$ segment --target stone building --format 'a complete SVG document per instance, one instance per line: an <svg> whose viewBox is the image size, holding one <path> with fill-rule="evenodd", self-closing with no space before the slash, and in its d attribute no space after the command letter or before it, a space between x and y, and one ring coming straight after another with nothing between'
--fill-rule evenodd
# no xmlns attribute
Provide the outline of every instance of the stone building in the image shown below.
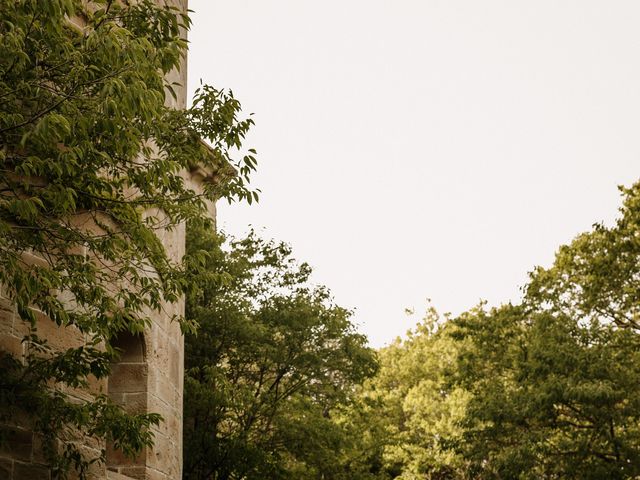
<svg viewBox="0 0 640 480"><path fill-rule="evenodd" d="M152 315L152 325L141 335L123 335L114 342L124 353L114 366L108 381L94 383L89 391L74 393L80 399L99 391L108 393L109 397L132 413L155 412L161 414L164 420L154 430L154 447L144 451L134 460L128 458L106 445L106 465L99 465L92 474L93 478L163 480L178 480L182 474L183 339L178 322L171 322L172 315L184 313L184 301L179 301ZM38 445L38 438L25 427L12 432L8 447L0 451L0 480L30 480L49 479L49 473ZM14 305L0 294L0 349L19 357L24 353L22 339L28 331L28 325L17 317ZM71 327L62 328L40 313L37 324L38 334L47 339L52 348L63 348L83 343L82 335ZM181 226L171 231L159 232L160 237L172 259L180 259L185 252L185 227ZM178 82L182 87L176 89L177 99L169 98L174 108L186 108L186 63L180 71L174 72L168 80ZM200 170L188 174L194 188L205 179L206 174ZM96 457L105 445L88 443L83 447ZM186 12L188 0L169 0ZM15 420L18 425L28 425L28 421ZM35 257L28 260L35 263L41 260Z"/></svg>

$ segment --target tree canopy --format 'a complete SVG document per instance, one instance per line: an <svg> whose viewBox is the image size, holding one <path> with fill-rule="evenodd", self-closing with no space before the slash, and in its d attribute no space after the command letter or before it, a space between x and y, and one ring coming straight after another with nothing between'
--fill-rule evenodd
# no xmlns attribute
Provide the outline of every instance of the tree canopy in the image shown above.
<svg viewBox="0 0 640 480"><path fill-rule="evenodd" d="M640 469L640 441L638 389L640 379L638 313L638 281L640 218L640 183L631 187L623 190L624 200L620 216L614 226L595 225L592 231L579 235L573 242L560 248L551 268L536 268L532 273L521 305L469 312L456 320L461 335L472 343L461 357L461 381L473 395L469 413L467 452L488 479L518 474L518 478L636 478Z"/></svg>
<svg viewBox="0 0 640 480"><path fill-rule="evenodd" d="M559 249L552 267L534 269L524 290L523 302L490 308L483 304L454 318L440 318L431 308L422 323L404 340L399 340L380 351L380 372L365 384L349 416L361 440L352 457L370 478L433 479L631 479L640 476L640 339L638 306L640 251L640 183L623 190L624 200L619 219L611 228L599 224Z"/></svg>
<svg viewBox="0 0 640 480"><path fill-rule="evenodd" d="M186 361L184 438L185 442L184 477L191 479L335 478L341 466L336 457L344 448L346 431L333 420L336 410L348 403L354 394L354 386L373 374L377 365L373 351L366 346L366 338L357 332L350 319L351 312L334 304L327 288L309 285L311 270L307 264L297 264L287 244L262 240L254 232L240 240L231 239L223 246L223 236L206 235L201 231L191 231L188 243L193 255L203 254L207 268L195 279L196 289L187 301L187 317L199 326L197 333L187 335L185 353Z"/></svg>

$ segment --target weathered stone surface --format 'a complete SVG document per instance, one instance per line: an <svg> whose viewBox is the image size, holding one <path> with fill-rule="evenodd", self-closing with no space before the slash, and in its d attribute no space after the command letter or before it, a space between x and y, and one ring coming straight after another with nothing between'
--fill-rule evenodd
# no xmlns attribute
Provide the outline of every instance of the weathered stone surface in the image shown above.
<svg viewBox="0 0 640 480"><path fill-rule="evenodd" d="M143 480L147 479L147 473L148 469L144 467L126 467L121 469L119 473L129 478Z"/></svg>
<svg viewBox="0 0 640 480"><path fill-rule="evenodd" d="M31 431L19 428L8 426L3 426L2 429L7 441L0 444L0 456L11 458L22 461L27 462L31 461L32 457L33 443L33 434Z"/></svg>
<svg viewBox="0 0 640 480"><path fill-rule="evenodd" d="M24 252L21 257L21 261L27 266L32 267L48 268L49 264L43 257L29 252Z"/></svg>
<svg viewBox="0 0 640 480"><path fill-rule="evenodd" d="M14 467L13 480L50 480L50 470L45 466L15 462Z"/></svg>
<svg viewBox="0 0 640 480"><path fill-rule="evenodd" d="M138 363L120 363L113 366L108 381L108 387L109 393L132 393L145 392L148 367L146 364Z"/></svg>
<svg viewBox="0 0 640 480"><path fill-rule="evenodd" d="M124 396L122 405L126 406L127 412L134 414L140 414L145 413L149 411L147 403L147 392L140 392L138 393L125 393Z"/></svg>
<svg viewBox="0 0 640 480"><path fill-rule="evenodd" d="M4 335L0 334L0 352L4 352L12 355L17 358L21 358L23 354L23 348L22 339L11 335Z"/></svg>
<svg viewBox="0 0 640 480"><path fill-rule="evenodd" d="M128 457L120 450L114 448L112 444L108 443L106 447L107 466L110 468L117 468L121 471L122 466L140 466L144 465L147 454L146 448L144 449L134 458Z"/></svg>
<svg viewBox="0 0 640 480"><path fill-rule="evenodd" d="M76 327L72 326L62 327L58 325L41 312L36 311L37 324L36 325L37 335L41 338L46 339L48 345L55 350L65 349L70 348L84 344L84 336ZM22 322L28 328L26 322Z"/></svg>
<svg viewBox="0 0 640 480"><path fill-rule="evenodd" d="M12 346L10 337L20 338L22 337L15 333L13 328L15 315L13 304L7 299L3 297L0 297L0 338L9 338L5 341L8 343L0 346L0 351L6 351L9 353L13 353L8 350L4 350L4 348L10 349Z"/></svg>
<svg viewBox="0 0 640 480"><path fill-rule="evenodd" d="M162 399L168 404L173 406L178 404L180 400L180 391L174 383L173 385L167 377L159 377L157 385L156 395Z"/></svg>
<svg viewBox="0 0 640 480"><path fill-rule="evenodd" d="M0 479L8 479L6 480L12 479L13 475L13 460L6 458L0 458Z"/></svg>
<svg viewBox="0 0 640 480"><path fill-rule="evenodd" d="M106 393L107 389L108 379L104 378L99 379L92 375L89 375L87 379L88 383L88 387L87 390L89 394L95 395L103 393Z"/></svg>
<svg viewBox="0 0 640 480"><path fill-rule="evenodd" d="M109 470L107 470L106 473L106 478L109 480L131 480L131 477L126 476L120 473Z"/></svg>
<svg viewBox="0 0 640 480"><path fill-rule="evenodd" d="M181 375L183 368L182 356L181 353L182 349L175 345L170 345L169 350L169 367L168 371L169 375L169 381L174 385L181 385Z"/></svg>
<svg viewBox="0 0 640 480"><path fill-rule="evenodd" d="M96 462L89 466L86 472L86 476L87 480L104 480L105 476L105 467L103 463ZM77 447L85 458L98 458L100 451L95 449L95 445L79 445L75 442ZM70 472L68 480L80 480L78 472Z"/></svg>
<svg viewBox="0 0 640 480"><path fill-rule="evenodd" d="M39 464L45 464L46 462L44 455L43 444L43 437L37 434L33 434L32 462Z"/></svg>
<svg viewBox="0 0 640 480"><path fill-rule="evenodd" d="M106 474L106 478L109 480L131 480L131 477L123 475L123 474L116 472L108 470L107 470Z"/></svg>

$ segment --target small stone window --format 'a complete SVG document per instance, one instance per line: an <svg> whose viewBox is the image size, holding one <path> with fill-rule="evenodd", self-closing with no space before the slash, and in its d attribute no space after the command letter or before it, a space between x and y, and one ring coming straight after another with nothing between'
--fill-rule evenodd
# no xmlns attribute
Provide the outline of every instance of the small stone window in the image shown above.
<svg viewBox="0 0 640 480"><path fill-rule="evenodd" d="M146 360L144 335L140 334L133 334L129 332L120 332L116 338L112 339L112 345L121 352L120 357L111 364L111 372L108 379L108 395L112 401L121 406L129 413L138 414L147 412L147 392L148 368ZM146 451L142 451L136 459L127 458L121 451L114 449L112 445L107 444L106 455L106 464L107 470L136 478L140 474L145 465Z"/></svg>

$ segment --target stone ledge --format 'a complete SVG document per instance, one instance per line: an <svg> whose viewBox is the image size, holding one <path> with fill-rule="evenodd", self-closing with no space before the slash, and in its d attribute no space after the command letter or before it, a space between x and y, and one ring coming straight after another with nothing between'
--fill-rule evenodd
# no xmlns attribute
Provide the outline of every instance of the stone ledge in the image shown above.
<svg viewBox="0 0 640 480"><path fill-rule="evenodd" d="M107 476L105 477L109 480L135 480L133 478L119 473L108 470L106 472Z"/></svg>

